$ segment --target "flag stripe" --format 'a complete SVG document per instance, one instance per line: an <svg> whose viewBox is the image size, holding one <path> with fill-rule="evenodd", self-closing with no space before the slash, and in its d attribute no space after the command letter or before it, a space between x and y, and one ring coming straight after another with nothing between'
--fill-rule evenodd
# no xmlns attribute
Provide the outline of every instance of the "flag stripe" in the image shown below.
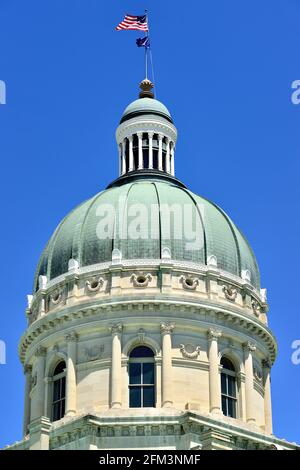
<svg viewBox="0 0 300 470"><path fill-rule="evenodd" d="M123 21L119 23L115 29L118 30L135 30L148 31L147 15L140 16L126 15Z"/></svg>

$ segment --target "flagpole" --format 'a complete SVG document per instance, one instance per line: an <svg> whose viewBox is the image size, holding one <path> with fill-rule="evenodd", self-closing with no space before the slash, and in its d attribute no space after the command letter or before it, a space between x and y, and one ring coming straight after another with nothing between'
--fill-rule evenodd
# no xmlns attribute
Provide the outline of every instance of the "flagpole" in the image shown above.
<svg viewBox="0 0 300 470"><path fill-rule="evenodd" d="M145 78L148 79L148 47L145 47ZM146 19L147 21L148 31L145 32L145 35L148 39L149 35L149 31L148 14L148 10L145 10Z"/></svg>

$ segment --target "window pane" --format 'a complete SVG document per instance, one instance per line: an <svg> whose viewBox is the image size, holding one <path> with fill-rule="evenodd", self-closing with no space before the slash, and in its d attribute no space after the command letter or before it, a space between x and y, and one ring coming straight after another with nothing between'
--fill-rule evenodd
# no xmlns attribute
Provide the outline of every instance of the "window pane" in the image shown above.
<svg viewBox="0 0 300 470"><path fill-rule="evenodd" d="M61 361L56 367L53 373L53 376L57 375L63 372L64 372L64 371L66 367L66 365L64 361Z"/></svg>
<svg viewBox="0 0 300 470"><path fill-rule="evenodd" d="M235 400L229 398L228 401L228 416L235 418L236 416L236 404Z"/></svg>
<svg viewBox="0 0 300 470"><path fill-rule="evenodd" d="M53 401L55 401L59 400L60 396L60 380L57 380L53 382Z"/></svg>
<svg viewBox="0 0 300 470"><path fill-rule="evenodd" d="M61 402L61 414L60 418L64 417L65 413L65 401L64 398Z"/></svg>
<svg viewBox="0 0 300 470"><path fill-rule="evenodd" d="M221 362L220 362L224 369L231 370L231 371L235 371L234 367L231 361L228 359L224 357L222 357Z"/></svg>
<svg viewBox="0 0 300 470"><path fill-rule="evenodd" d="M231 397L236 397L236 389L235 378L231 376L229 376L227 377L228 383L228 395L233 396Z"/></svg>
<svg viewBox="0 0 300 470"><path fill-rule="evenodd" d="M143 387L143 406L146 407L153 407L155 406L154 399L154 387Z"/></svg>
<svg viewBox="0 0 300 470"><path fill-rule="evenodd" d="M141 387L130 387L129 390L129 406L132 407L141 407Z"/></svg>
<svg viewBox="0 0 300 470"><path fill-rule="evenodd" d="M130 379L129 383L132 384L140 384L141 382L141 364L139 363L130 363L129 366L129 379Z"/></svg>
<svg viewBox="0 0 300 470"><path fill-rule="evenodd" d="M55 421L59 419L60 419L60 415L59 411L60 407L60 403L58 402L53 405L53 421Z"/></svg>
<svg viewBox="0 0 300 470"><path fill-rule="evenodd" d="M225 416L227 416L227 412L226 399L223 395L222 398L222 411Z"/></svg>
<svg viewBox="0 0 300 470"><path fill-rule="evenodd" d="M143 384L154 384L154 364L152 363L143 363Z"/></svg>
<svg viewBox="0 0 300 470"><path fill-rule="evenodd" d="M148 357L154 357L154 355L153 351L149 348L145 346L138 346L131 351L130 356L131 357L137 358Z"/></svg>
<svg viewBox="0 0 300 470"><path fill-rule="evenodd" d="M226 394L227 394L226 376L224 373L221 373L221 393Z"/></svg>
<svg viewBox="0 0 300 470"><path fill-rule="evenodd" d="M65 398L65 388L66 380L64 376L61 380L61 398Z"/></svg>

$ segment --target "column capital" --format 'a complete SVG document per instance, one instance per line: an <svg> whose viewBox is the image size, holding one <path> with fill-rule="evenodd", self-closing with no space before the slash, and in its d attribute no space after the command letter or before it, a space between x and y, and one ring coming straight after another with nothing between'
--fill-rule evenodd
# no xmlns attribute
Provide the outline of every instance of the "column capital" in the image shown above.
<svg viewBox="0 0 300 470"><path fill-rule="evenodd" d="M210 328L207 333L210 340L218 340L222 335L222 331L220 329Z"/></svg>
<svg viewBox="0 0 300 470"><path fill-rule="evenodd" d="M160 133L158 135L158 140L161 141L163 139L164 135Z"/></svg>
<svg viewBox="0 0 300 470"><path fill-rule="evenodd" d="M38 357L45 357L47 352L46 348L41 346L39 346L35 352L35 356Z"/></svg>
<svg viewBox="0 0 300 470"><path fill-rule="evenodd" d="M166 323L164 322L160 324L161 333L164 334L170 334L172 333L175 326L175 324L173 323Z"/></svg>
<svg viewBox="0 0 300 470"><path fill-rule="evenodd" d="M153 138L154 134L154 132L148 132L148 138Z"/></svg>
<svg viewBox="0 0 300 470"><path fill-rule="evenodd" d="M70 332L65 335L65 339L67 343L72 342L73 342L77 341L78 337L77 333L75 331L71 331L73 332Z"/></svg>
<svg viewBox="0 0 300 470"><path fill-rule="evenodd" d="M123 325L120 323L113 325L110 327L109 326L109 331L110 331L112 335L117 334L121 334L123 329Z"/></svg>
<svg viewBox="0 0 300 470"><path fill-rule="evenodd" d="M256 349L256 344L250 341L248 341L244 343L243 346L244 351L254 352Z"/></svg>
<svg viewBox="0 0 300 470"><path fill-rule="evenodd" d="M271 365L271 360L269 358L265 358L267 359L262 360L262 367L265 369L271 369L272 363Z"/></svg>
<svg viewBox="0 0 300 470"><path fill-rule="evenodd" d="M143 136L143 132L139 132L141 131L137 132L136 134L140 140Z"/></svg>
<svg viewBox="0 0 300 470"><path fill-rule="evenodd" d="M24 370L24 374L27 374L32 372L32 365L28 364L25 364L23 370Z"/></svg>
<svg viewBox="0 0 300 470"><path fill-rule="evenodd" d="M127 138L129 142L132 142L133 140L133 135L129 135Z"/></svg>
<svg viewBox="0 0 300 470"><path fill-rule="evenodd" d="M165 136L166 142L168 145L171 141L170 138L167 136Z"/></svg>

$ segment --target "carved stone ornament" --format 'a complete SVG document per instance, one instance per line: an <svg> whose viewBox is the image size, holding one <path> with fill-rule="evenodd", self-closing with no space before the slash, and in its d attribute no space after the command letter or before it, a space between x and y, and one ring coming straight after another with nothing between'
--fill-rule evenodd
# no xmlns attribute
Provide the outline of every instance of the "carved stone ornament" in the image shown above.
<svg viewBox="0 0 300 470"><path fill-rule="evenodd" d="M190 276L187 277L183 275L181 277L180 275L179 281L182 282L183 287L188 290L195 290L196 288L199 284L199 278L196 277L194 278Z"/></svg>
<svg viewBox="0 0 300 470"><path fill-rule="evenodd" d="M39 346L35 352L36 357L45 356L46 356L47 352L46 348L41 346Z"/></svg>
<svg viewBox="0 0 300 470"><path fill-rule="evenodd" d="M145 330L142 328L140 328L138 332L138 340L140 344L144 344L145 342Z"/></svg>
<svg viewBox="0 0 300 470"><path fill-rule="evenodd" d="M135 275L137 274L132 274L130 278L133 283L134 287L144 288L148 286L149 282L151 282L152 278L151 274L149 273L147 274L141 274Z"/></svg>
<svg viewBox="0 0 300 470"><path fill-rule="evenodd" d="M208 332L208 336L210 340L214 339L216 340L219 339L222 335L222 331L218 329L210 328Z"/></svg>
<svg viewBox="0 0 300 470"><path fill-rule="evenodd" d="M92 277L92 278L87 280L86 283L86 287L88 292L92 292L94 293L99 291L102 287L104 283L104 279L101 277Z"/></svg>
<svg viewBox="0 0 300 470"><path fill-rule="evenodd" d="M173 323L161 323L160 328L161 326L161 333L170 334L171 334L175 326L175 324Z"/></svg>
<svg viewBox="0 0 300 470"><path fill-rule="evenodd" d="M256 350L256 345L253 343L249 341L243 344L244 349L248 351L253 352Z"/></svg>
<svg viewBox="0 0 300 470"><path fill-rule="evenodd" d="M71 332L66 334L65 337L66 342L73 342L77 341L78 337L77 333L73 331Z"/></svg>
<svg viewBox="0 0 300 470"><path fill-rule="evenodd" d="M62 299L62 291L59 289L55 289L50 295L50 300L52 303L52 304L56 305L60 303Z"/></svg>
<svg viewBox="0 0 300 470"><path fill-rule="evenodd" d="M234 302L236 300L237 296L237 289L236 289L232 286L228 286L224 285L222 289L224 293L227 300Z"/></svg>
<svg viewBox="0 0 300 470"><path fill-rule="evenodd" d="M97 345L89 348L85 348L84 350L84 354L85 358L89 361L94 361L102 358L104 351L105 348L104 345Z"/></svg>
<svg viewBox="0 0 300 470"><path fill-rule="evenodd" d="M121 323L117 323L119 324L116 324L110 327L109 329L112 334L121 334L123 329L123 325Z"/></svg>
<svg viewBox="0 0 300 470"><path fill-rule="evenodd" d="M261 309L259 303L254 299L252 299L251 303L254 314L255 314L258 318L261 312Z"/></svg>
<svg viewBox="0 0 300 470"><path fill-rule="evenodd" d="M182 356L188 359L197 359L200 353L200 346L194 347L194 346L190 344L185 344L187 345L180 344L180 350L182 354Z"/></svg>
<svg viewBox="0 0 300 470"><path fill-rule="evenodd" d="M263 303L267 303L267 289L265 288L264 288L260 289L260 291L261 299Z"/></svg>

